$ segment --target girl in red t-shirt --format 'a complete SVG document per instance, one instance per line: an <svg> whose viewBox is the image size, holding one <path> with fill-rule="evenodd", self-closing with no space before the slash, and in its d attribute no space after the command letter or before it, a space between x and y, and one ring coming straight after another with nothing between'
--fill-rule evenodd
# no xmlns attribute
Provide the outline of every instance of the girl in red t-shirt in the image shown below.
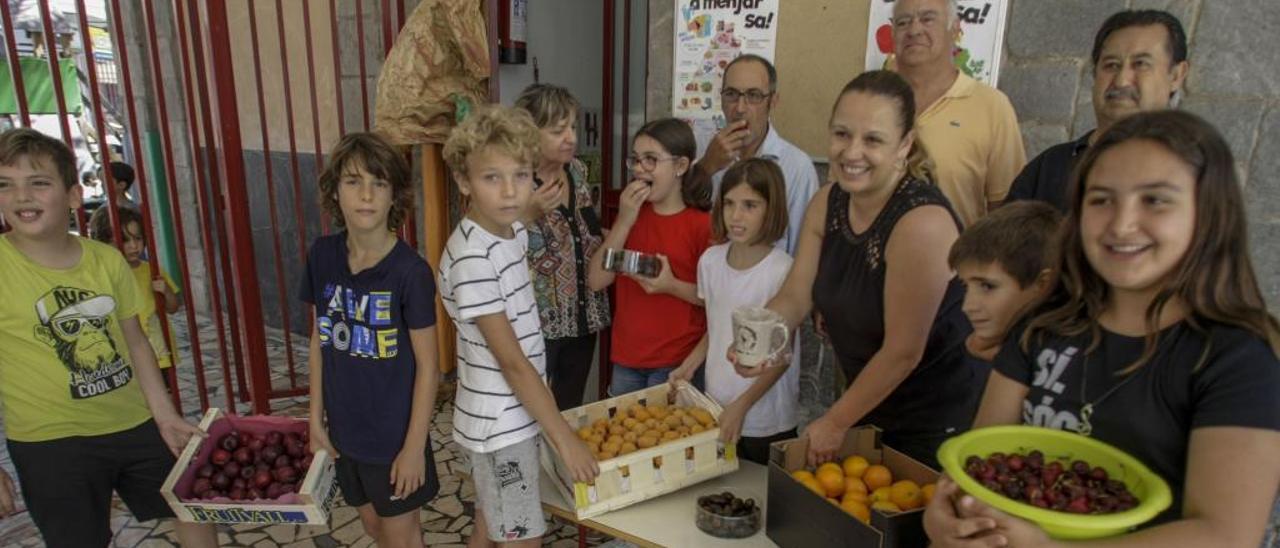
<svg viewBox="0 0 1280 548"><path fill-rule="evenodd" d="M604 269L603 259L607 249L635 251L658 256L660 271L654 278L628 273L617 279L611 345L612 379L610 391L615 396L666 382L668 376L696 346L705 332L705 314L696 290L697 261L710 242L710 221L707 212L691 206L697 202L691 195L691 168L696 156L696 142L690 127L679 119L667 118L648 123L637 132L627 164L634 178L622 191L619 214L611 230L590 262L588 284L593 291L603 289L615 281L616 273Z"/></svg>

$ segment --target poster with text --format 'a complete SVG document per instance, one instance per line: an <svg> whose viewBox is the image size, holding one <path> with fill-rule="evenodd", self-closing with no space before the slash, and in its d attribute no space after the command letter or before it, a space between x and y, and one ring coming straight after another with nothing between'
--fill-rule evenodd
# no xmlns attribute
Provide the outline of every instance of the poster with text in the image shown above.
<svg viewBox="0 0 1280 548"><path fill-rule="evenodd" d="M1007 14L1009 2L1005 0L959 0L957 4L961 31L960 42L953 47L954 60L958 68L966 74L993 87L997 84ZM866 52L866 70L894 67L894 43L891 20L893 14L894 0L871 0Z"/></svg>
<svg viewBox="0 0 1280 548"><path fill-rule="evenodd" d="M724 68L735 58L742 54L754 54L773 61L777 34L779 0L675 0L672 112L674 117L690 122L700 143L705 143L725 122L719 95Z"/></svg>

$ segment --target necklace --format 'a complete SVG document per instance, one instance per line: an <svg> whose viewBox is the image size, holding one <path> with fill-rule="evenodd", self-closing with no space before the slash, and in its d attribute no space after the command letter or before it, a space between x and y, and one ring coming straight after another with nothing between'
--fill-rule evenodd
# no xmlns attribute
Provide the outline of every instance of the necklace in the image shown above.
<svg viewBox="0 0 1280 548"><path fill-rule="evenodd" d="M1084 402L1079 411L1080 421L1076 428L1077 433L1086 436L1090 436L1093 428L1090 419L1094 412L1095 407L1114 393L1138 375L1141 371L1134 371L1130 373L1121 381L1109 389L1094 401L1087 401L1088 364L1092 354L1087 354L1082 367L1081 390L1081 401ZM1173 333L1167 333L1166 337L1162 337L1157 346L1157 350L1152 354L1152 358L1145 365L1155 362L1163 354L1166 338L1172 338Z"/></svg>

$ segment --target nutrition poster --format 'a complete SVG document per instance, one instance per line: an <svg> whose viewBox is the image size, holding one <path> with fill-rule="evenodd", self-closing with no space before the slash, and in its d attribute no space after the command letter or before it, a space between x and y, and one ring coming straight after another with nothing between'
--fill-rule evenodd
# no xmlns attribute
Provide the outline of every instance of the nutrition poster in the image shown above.
<svg viewBox="0 0 1280 548"><path fill-rule="evenodd" d="M724 124L719 95L723 72L728 63L741 54L751 53L773 61L777 33L779 0L675 0L674 35L674 58L672 106L673 116L690 122L699 138L712 134Z"/></svg>
<svg viewBox="0 0 1280 548"><path fill-rule="evenodd" d="M954 59L958 68L968 75L994 87L997 83L1009 0L959 0L958 5L961 33L959 41L953 48ZM894 68L894 47L891 22L894 0L871 0L865 66L868 70L882 68Z"/></svg>

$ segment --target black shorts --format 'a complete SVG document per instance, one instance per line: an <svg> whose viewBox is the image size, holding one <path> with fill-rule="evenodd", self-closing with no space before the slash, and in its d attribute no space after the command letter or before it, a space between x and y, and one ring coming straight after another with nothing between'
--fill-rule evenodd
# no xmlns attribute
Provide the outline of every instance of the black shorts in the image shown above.
<svg viewBox="0 0 1280 548"><path fill-rule="evenodd" d="M50 547L107 546L112 536L110 525L112 493L117 493L138 521L174 516L173 512L159 491L176 460L162 439L153 420L149 419L136 427L120 432L97 436L77 436L39 442L7 441L28 512Z"/></svg>
<svg viewBox="0 0 1280 548"><path fill-rule="evenodd" d="M335 477L347 504L353 507L359 507L370 503L379 517L393 517L420 509L438 494L439 483L430 440L428 439L425 450L425 468L426 478L423 485L404 499L392 499L394 488L390 482L391 464L374 464L359 461L343 456L335 460Z"/></svg>

